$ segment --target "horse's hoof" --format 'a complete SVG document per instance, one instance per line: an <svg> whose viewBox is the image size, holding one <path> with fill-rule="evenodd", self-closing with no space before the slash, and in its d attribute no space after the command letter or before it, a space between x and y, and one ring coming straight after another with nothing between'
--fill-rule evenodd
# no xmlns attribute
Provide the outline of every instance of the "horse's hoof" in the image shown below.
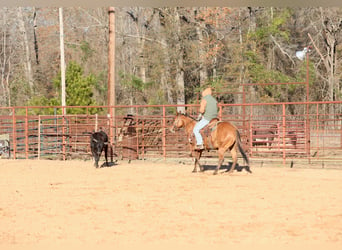
<svg viewBox="0 0 342 250"><path fill-rule="evenodd" d="M217 175L218 173L216 170L213 174L213 175Z"/></svg>
<svg viewBox="0 0 342 250"><path fill-rule="evenodd" d="M192 173L197 173L197 170L193 170Z"/></svg>

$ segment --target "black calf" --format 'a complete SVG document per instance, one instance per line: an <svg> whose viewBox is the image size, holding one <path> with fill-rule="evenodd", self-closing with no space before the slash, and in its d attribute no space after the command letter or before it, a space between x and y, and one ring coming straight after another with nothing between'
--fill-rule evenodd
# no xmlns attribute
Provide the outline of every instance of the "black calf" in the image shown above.
<svg viewBox="0 0 342 250"><path fill-rule="evenodd" d="M98 164L102 151L106 152L105 153L105 156L106 166L110 166L108 164L107 156L108 148L108 137L106 133L102 131L100 131L91 134L91 138L90 142L92 154L94 158L95 162L94 165L97 169L98 168Z"/></svg>

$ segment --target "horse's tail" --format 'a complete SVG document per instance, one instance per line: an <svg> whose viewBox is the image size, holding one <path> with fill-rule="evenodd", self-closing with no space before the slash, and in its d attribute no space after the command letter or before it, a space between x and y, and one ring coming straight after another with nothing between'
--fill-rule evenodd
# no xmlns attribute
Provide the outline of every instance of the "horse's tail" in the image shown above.
<svg viewBox="0 0 342 250"><path fill-rule="evenodd" d="M238 148L240 152L247 164L247 171L250 172L251 172L249 168L249 160L242 146L242 144L240 134L238 130L236 130L237 144Z"/></svg>

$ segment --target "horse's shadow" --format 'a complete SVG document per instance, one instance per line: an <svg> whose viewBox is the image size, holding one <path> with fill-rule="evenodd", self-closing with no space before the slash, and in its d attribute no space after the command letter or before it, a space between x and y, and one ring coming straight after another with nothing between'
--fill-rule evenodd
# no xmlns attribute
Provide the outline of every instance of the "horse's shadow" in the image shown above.
<svg viewBox="0 0 342 250"><path fill-rule="evenodd" d="M101 166L100 164L100 168L112 167L118 165L117 160L111 162L107 162L109 163L107 165L105 161Z"/></svg>
<svg viewBox="0 0 342 250"><path fill-rule="evenodd" d="M241 166L237 163L234 170L239 171L237 172L242 172L244 170L250 173L252 173L249 166L248 165L244 166ZM229 164L222 164L222 167L221 165L220 170L226 170L226 172L230 171L231 167L232 169L232 162L227 163ZM210 170L215 170L217 166L218 165L207 165L203 164L203 170L204 172Z"/></svg>

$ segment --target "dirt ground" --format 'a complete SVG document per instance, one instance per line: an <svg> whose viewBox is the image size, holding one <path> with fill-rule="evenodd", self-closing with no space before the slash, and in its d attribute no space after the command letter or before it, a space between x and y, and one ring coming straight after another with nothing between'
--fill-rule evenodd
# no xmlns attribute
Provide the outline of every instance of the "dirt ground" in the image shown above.
<svg viewBox="0 0 342 250"><path fill-rule="evenodd" d="M77 247L103 249L98 246L109 246L113 249L121 249L129 247L138 248L174 249L177 247L215 249L242 246L254 250L259 246L263 249L295 249L291 246L298 246L303 249L342 249L342 170L334 169L315 169L275 167L252 167L253 174L245 172L234 172L231 176L224 172L214 177L212 169L201 173L191 173L193 165L161 161L119 161L116 166L94 169L92 161L12 160L1 159L0 164L0 249L35 249L49 245L49 249L73 249Z"/></svg>

